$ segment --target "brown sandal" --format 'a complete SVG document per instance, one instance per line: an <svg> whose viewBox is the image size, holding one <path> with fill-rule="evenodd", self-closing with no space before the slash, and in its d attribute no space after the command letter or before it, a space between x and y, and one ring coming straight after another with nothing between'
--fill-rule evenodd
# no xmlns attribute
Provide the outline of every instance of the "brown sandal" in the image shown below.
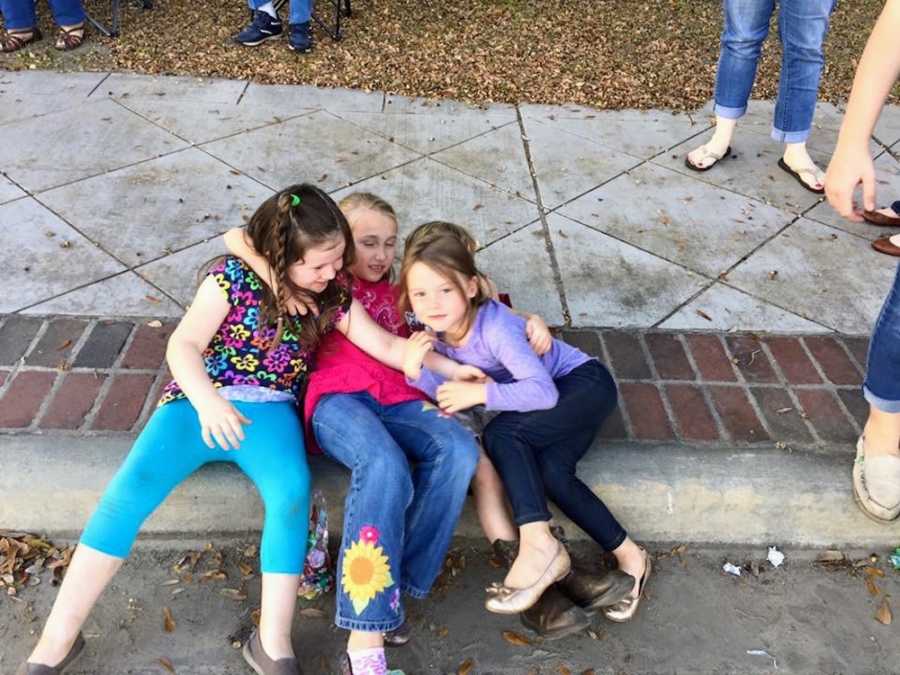
<svg viewBox="0 0 900 675"><path fill-rule="evenodd" d="M42 34L36 26L29 29L15 29L9 30L4 34L0 35L0 51L7 53L14 52L32 43L42 39ZM21 37L28 34L28 38Z"/></svg>
<svg viewBox="0 0 900 675"><path fill-rule="evenodd" d="M72 50L78 48L83 43L85 35L85 26L83 21L80 24L67 28L60 27L55 45L56 49L66 51Z"/></svg>

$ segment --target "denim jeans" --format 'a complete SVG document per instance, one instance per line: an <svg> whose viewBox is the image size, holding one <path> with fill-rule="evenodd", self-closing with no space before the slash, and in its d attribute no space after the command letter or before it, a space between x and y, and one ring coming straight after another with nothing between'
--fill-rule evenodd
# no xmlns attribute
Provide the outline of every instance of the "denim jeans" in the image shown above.
<svg viewBox="0 0 900 675"><path fill-rule="evenodd" d="M37 27L36 6L36 0L0 0L0 12L4 17L6 29L25 29ZM68 26L77 24L85 20L85 13L80 0L49 0L49 5L55 22L61 26Z"/></svg>
<svg viewBox="0 0 900 675"><path fill-rule="evenodd" d="M477 464L479 451L472 434L450 417L443 416L433 404L418 400L383 407L366 392L335 394L322 398L314 412L311 426L322 451L352 471L345 507L343 535L338 566L338 584L335 624L343 629L367 631L390 631L400 626L404 619L400 590L415 598L425 598L440 570Z"/></svg>
<svg viewBox="0 0 900 675"><path fill-rule="evenodd" d="M900 267L899 267L892 287L885 300L875 326L871 340L868 355L867 371L863 389L866 400L877 409L886 413L900 413Z"/></svg>
<svg viewBox="0 0 900 675"><path fill-rule="evenodd" d="M783 49L779 88L773 121L772 138L783 143L805 142L809 135L815 110L819 82L824 63L823 44L836 0L779 0L778 30ZM767 37L770 19L775 7L775 0L724 0L725 19L715 89L715 115L735 120L744 115L755 77L762 44Z"/></svg>
<svg viewBox="0 0 900 675"><path fill-rule="evenodd" d="M547 498L555 502L568 517L607 551L618 548L627 534L602 501L576 475L577 463L589 449L601 425L616 406L617 388L608 370L596 360L591 360L555 381L559 394L558 404L553 409L528 412L502 412L486 426L483 437L485 448L503 481L517 525L550 520L551 516L547 506Z"/></svg>
<svg viewBox="0 0 900 675"><path fill-rule="evenodd" d="M312 0L290 0L289 5L289 23L294 24L305 23L310 21L312 9ZM248 4L251 9L255 10L273 0L248 0Z"/></svg>

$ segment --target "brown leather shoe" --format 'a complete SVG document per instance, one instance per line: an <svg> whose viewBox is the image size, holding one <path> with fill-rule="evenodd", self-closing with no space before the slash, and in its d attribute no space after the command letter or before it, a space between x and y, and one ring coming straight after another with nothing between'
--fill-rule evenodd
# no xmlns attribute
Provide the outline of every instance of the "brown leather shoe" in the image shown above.
<svg viewBox="0 0 900 675"><path fill-rule="evenodd" d="M79 633L73 645L61 662L54 666L26 662L20 666L15 675L61 675L67 667L73 663L82 654L85 644L84 637Z"/></svg>
<svg viewBox="0 0 900 675"><path fill-rule="evenodd" d="M295 658L284 658L276 660L271 659L265 652L260 640L258 630L254 630L250 638L243 646L242 654L244 659L258 675L303 675Z"/></svg>
<svg viewBox="0 0 900 675"><path fill-rule="evenodd" d="M893 236L882 237L875 240L871 243L872 248L881 253L896 257L900 257L900 235L891 235Z"/></svg>
<svg viewBox="0 0 900 675"><path fill-rule="evenodd" d="M556 640L581 631L591 625L591 619L582 609L578 607L559 589L557 585L553 585L545 591L537 603L527 610L520 613L520 619L523 625L536 633L546 640Z"/></svg>
<svg viewBox="0 0 900 675"><path fill-rule="evenodd" d="M492 562L501 568L510 569L518 554L518 541L509 541L498 539L492 543Z"/></svg>
<svg viewBox="0 0 900 675"><path fill-rule="evenodd" d="M881 213L877 210L869 211L867 210L863 212L863 217L865 221L871 224L879 226L896 227L900 227L900 217L894 217ZM900 207L900 203L896 202L890 207L895 213L898 213L894 206Z"/></svg>
<svg viewBox="0 0 900 675"><path fill-rule="evenodd" d="M384 633L384 647L398 647L406 645L410 641L412 632L411 628L405 620L397 629L390 631Z"/></svg>
<svg viewBox="0 0 900 675"><path fill-rule="evenodd" d="M632 576L620 570L613 570L598 574L584 571L575 567L569 575L558 583L560 590L573 602L581 608L590 613L595 612L602 608L614 605L625 598L633 588L635 581Z"/></svg>

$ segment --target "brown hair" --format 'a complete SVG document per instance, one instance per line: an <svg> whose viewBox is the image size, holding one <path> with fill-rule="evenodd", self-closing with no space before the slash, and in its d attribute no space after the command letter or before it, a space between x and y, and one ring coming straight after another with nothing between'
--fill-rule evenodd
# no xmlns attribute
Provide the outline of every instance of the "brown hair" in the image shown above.
<svg viewBox="0 0 900 675"><path fill-rule="evenodd" d="M444 221L431 221L420 225L408 235L405 241L405 248L408 249L414 245L418 240L426 237L444 234L458 238L473 256L479 247L477 240L462 226Z"/></svg>
<svg viewBox="0 0 900 675"><path fill-rule="evenodd" d="M417 263L422 263L444 277L461 293L465 296L465 289L459 278L461 276L467 279L475 277L478 281L476 294L469 302L469 307L466 314L464 331L470 327L479 307L491 298L481 281L485 277L477 268L474 258L474 247L468 244L475 241L465 229L449 223L438 222L424 224L418 228L407 238L398 286L398 305L403 312L411 310L407 280L411 267ZM461 231L465 236L458 236Z"/></svg>
<svg viewBox="0 0 900 675"><path fill-rule="evenodd" d="M267 283L263 283L260 322L260 326L277 321L278 331L270 349L279 343L285 319L292 320L299 335L299 343L306 348L314 348L332 324L333 317L349 291L333 279L320 294L298 286L291 280L288 272L291 265L303 261L307 251L341 235L346 244L343 256L343 264L345 268L352 264L354 256L353 241L346 218L332 199L318 187L308 184L295 184L284 189L264 201L252 216L246 228L246 235L254 249L265 257L273 272L277 295ZM292 296L300 296L305 302L318 304L320 310L318 318L311 311L301 317L288 317L286 302Z"/></svg>

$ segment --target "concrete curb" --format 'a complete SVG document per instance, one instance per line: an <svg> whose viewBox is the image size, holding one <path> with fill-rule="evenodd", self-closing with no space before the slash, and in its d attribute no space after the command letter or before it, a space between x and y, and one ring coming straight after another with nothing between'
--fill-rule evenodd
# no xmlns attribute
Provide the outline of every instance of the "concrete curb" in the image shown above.
<svg viewBox="0 0 900 675"><path fill-rule="evenodd" d="M681 445L598 442L580 465L580 475L599 493L637 541L717 544L867 547L896 546L900 541L900 523L883 527L866 519L853 504L850 488L852 451L842 448L833 452L729 448L699 449ZM41 532L57 538L73 538L79 533L104 488L130 447L131 435L84 437L49 434L0 436L0 527ZM206 466L177 489L143 527L142 538L203 538L215 535L241 536L257 532L262 521L262 507L253 485L237 469L222 465ZM323 457L313 457L311 463L315 486L327 497L333 534L339 536L348 472ZM458 525L457 535L477 538L482 536L470 505ZM585 535L571 525L566 530L573 539Z"/></svg>

